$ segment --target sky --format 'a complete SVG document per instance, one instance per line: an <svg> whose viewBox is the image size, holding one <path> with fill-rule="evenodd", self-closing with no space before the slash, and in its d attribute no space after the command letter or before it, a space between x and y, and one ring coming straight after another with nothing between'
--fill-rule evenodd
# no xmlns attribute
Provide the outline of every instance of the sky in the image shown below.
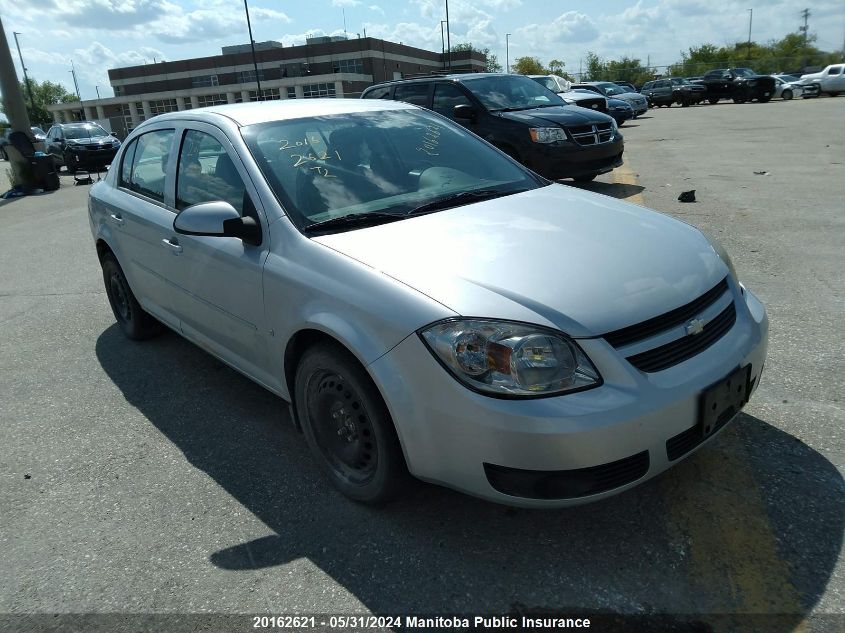
<svg viewBox="0 0 845 633"><path fill-rule="evenodd" d="M567 71L578 72L580 61L589 50L609 59L626 55L666 66L678 60L681 51L702 43L727 44L748 39L749 8L753 8L752 40L762 42L780 38L802 25L801 10L810 8L810 32L817 34L817 46L825 50L842 50L845 37L845 0L449 0L451 44L469 42L478 47L489 47L505 66L507 33L510 60L523 55L536 56L545 64L551 59L564 60ZM0 12L18 72L22 78L12 31L19 32L21 51L31 78L59 82L73 93L72 59L83 100L95 98L97 86L102 97L113 96L106 70L115 67L220 54L221 46L248 43L242 0L0 0ZM306 35L343 34L345 21L349 37L365 34L436 51L441 51L440 20L445 19L445 0L248 0L255 41L277 40L286 45L304 44Z"/></svg>

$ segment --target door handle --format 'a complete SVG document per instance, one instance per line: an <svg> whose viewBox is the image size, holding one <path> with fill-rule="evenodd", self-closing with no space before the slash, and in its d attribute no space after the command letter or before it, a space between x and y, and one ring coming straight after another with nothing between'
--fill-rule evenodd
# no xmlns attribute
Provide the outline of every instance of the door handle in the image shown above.
<svg viewBox="0 0 845 633"><path fill-rule="evenodd" d="M115 223L119 225L123 225L124 224L124 220L119 214L113 213L109 215L111 216L110 217Z"/></svg>
<svg viewBox="0 0 845 633"><path fill-rule="evenodd" d="M175 238L170 239L164 238L161 243L175 254L178 254L182 252L182 247Z"/></svg>

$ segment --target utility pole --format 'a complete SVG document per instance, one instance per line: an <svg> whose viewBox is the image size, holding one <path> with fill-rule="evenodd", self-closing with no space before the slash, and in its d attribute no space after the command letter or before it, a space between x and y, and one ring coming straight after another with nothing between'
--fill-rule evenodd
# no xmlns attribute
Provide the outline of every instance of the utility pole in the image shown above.
<svg viewBox="0 0 845 633"><path fill-rule="evenodd" d="M99 92L98 86L99 85L95 86L95 89L97 96L98 101L101 98Z"/></svg>
<svg viewBox="0 0 845 633"><path fill-rule="evenodd" d="M441 20L440 23L441 29L442 51L442 63L445 71L446 65L446 48L445 44L444 25L446 22L445 20Z"/></svg>
<svg viewBox="0 0 845 633"><path fill-rule="evenodd" d="M19 32L13 32L19 57L22 70L24 77L24 82L26 87L30 102L33 113L35 112L35 104L32 93L31 86L27 73L27 70L24 63L22 56L20 47L18 39Z"/></svg>
<svg viewBox="0 0 845 633"><path fill-rule="evenodd" d="M799 29L803 34L803 53L802 72L807 65L807 51L808 29L808 19L810 15L810 10L806 7L801 13L804 20L804 25Z"/></svg>
<svg viewBox="0 0 845 633"><path fill-rule="evenodd" d="M23 132L32 139L31 125L15 70L2 23L2 18L0 18L0 90L8 119L12 130Z"/></svg>
<svg viewBox="0 0 845 633"><path fill-rule="evenodd" d="M752 26L753 12L753 8L748 9L749 13L749 20L748 43L748 52L747 54L749 61L751 57L751 38Z"/></svg>
<svg viewBox="0 0 845 633"><path fill-rule="evenodd" d="M451 70L451 53L450 32L449 13L448 4L448 0L445 0L446 20L447 51L447 57L448 69Z"/></svg>
<svg viewBox="0 0 845 633"><path fill-rule="evenodd" d="M252 58L257 86L257 101L263 101L263 94L261 88L260 80L255 51L255 44L251 29L251 25L248 8L247 0L244 0L244 4L247 22L251 48Z"/></svg>

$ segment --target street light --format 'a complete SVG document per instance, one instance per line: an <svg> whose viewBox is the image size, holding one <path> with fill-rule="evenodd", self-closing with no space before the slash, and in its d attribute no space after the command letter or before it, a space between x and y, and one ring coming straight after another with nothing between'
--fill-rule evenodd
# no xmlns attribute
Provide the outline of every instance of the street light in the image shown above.
<svg viewBox="0 0 845 633"><path fill-rule="evenodd" d="M509 39L510 33L506 33L506 74L510 74L509 59Z"/></svg>
<svg viewBox="0 0 845 633"><path fill-rule="evenodd" d="M749 22L748 45L748 58L750 61L751 53L751 36L752 26L753 12L753 8L748 9L749 13Z"/></svg>
<svg viewBox="0 0 845 633"><path fill-rule="evenodd" d="M450 32L449 13L448 4L448 0L445 0L446 20L446 27L447 49L447 53L448 69L451 70L451 53Z"/></svg>

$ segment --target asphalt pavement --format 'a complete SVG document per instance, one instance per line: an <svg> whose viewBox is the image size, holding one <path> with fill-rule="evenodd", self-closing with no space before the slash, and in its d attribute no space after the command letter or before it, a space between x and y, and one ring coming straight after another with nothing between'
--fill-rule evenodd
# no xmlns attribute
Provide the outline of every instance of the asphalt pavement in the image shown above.
<svg viewBox="0 0 845 633"><path fill-rule="evenodd" d="M87 186L74 186L66 175L56 193L0 202L0 613L521 613L666 613L701 623L698 630L835 631L845 626L845 568L841 552L845 523L844 446L845 337L843 287L845 220L845 97L654 110L624 126L626 167L581 187L649 206L703 228L721 240L732 255L742 281L765 302L771 319L769 355L760 387L741 416L709 445L670 471L630 492L590 505L553 512L505 508L420 482L405 499L375 510L346 500L323 479L281 401L173 333L140 344L123 338L107 305L86 215ZM710 614L780 614L763 624L719 619ZM679 203L678 194L694 188L697 203Z"/></svg>

